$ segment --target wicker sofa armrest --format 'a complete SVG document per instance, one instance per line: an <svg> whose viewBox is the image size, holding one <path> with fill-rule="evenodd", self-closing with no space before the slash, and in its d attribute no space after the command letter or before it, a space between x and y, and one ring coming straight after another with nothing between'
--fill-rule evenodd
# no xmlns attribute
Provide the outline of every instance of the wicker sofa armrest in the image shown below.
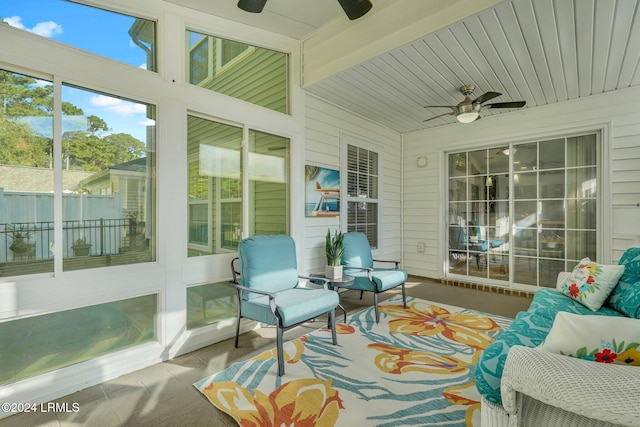
<svg viewBox="0 0 640 427"><path fill-rule="evenodd" d="M518 418L522 410L523 398L517 394L523 394L541 402L578 415L605 422L640 427L640 408L638 397L640 393L640 367L617 364L604 364L547 352L533 348L513 345L508 354L501 382L501 390L503 405L509 416L511 426L519 425Z"/></svg>

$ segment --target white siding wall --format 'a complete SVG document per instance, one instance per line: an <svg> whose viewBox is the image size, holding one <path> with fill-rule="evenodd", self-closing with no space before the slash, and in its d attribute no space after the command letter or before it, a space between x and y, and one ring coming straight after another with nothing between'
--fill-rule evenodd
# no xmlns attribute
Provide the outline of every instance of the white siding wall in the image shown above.
<svg viewBox="0 0 640 427"><path fill-rule="evenodd" d="M341 145L342 135L346 134L353 138L381 148L381 176L382 184L381 199L382 217L381 246L375 254L379 258L401 260L401 138L400 134L326 102L308 94L306 100L306 164L336 169L341 169ZM314 218L305 218L305 240L303 244L304 248L300 265L308 272L321 271L326 263L324 248L325 236L329 227L332 231L339 227L340 222L338 218ZM300 200L294 200L293 203L303 203L305 194L300 194ZM341 181L346 179L346 175L341 171ZM347 213L343 209L341 219Z"/></svg>
<svg viewBox="0 0 640 427"><path fill-rule="evenodd" d="M404 266L411 274L435 278L444 277L446 194L442 191L446 184L445 151L491 146L501 143L570 133L576 131L602 129L604 151L601 160L603 181L600 195L603 199L602 222L603 237L598 257L601 262L616 262L630 243L634 234L640 234L640 101L640 88L631 88L532 109L491 116L469 125L457 124L404 134L404 176L403 187L404 195L403 224L404 244ZM415 165L418 156L426 156L429 164L421 169ZM420 254L416 248L419 242L426 242L426 251Z"/></svg>

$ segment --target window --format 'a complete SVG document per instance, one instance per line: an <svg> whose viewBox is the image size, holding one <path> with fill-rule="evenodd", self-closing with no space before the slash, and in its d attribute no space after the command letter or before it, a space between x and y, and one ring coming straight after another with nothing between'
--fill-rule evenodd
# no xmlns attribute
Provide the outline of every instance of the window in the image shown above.
<svg viewBox="0 0 640 427"><path fill-rule="evenodd" d="M188 256L223 253L237 250L237 246L243 235L270 234L288 234L288 165L289 139L248 129L248 140L243 142L243 128L196 117L188 116L189 197L189 235ZM243 174L247 175L247 184L243 187ZM248 157L243 161L243 148Z"/></svg>
<svg viewBox="0 0 640 427"><path fill-rule="evenodd" d="M152 294L134 298L30 317L16 319L2 324L2 339L3 344L0 348L0 357L3 362L3 368L0 372L0 385L7 384L87 360L119 350L155 340L155 318L157 314L157 296Z"/></svg>
<svg viewBox="0 0 640 427"><path fill-rule="evenodd" d="M23 0L18 2L0 2L0 16L6 24L49 38L137 67L156 72L155 21L134 17L89 6L66 0Z"/></svg>
<svg viewBox="0 0 640 427"><path fill-rule="evenodd" d="M0 114L0 161L2 172L0 176L0 196L3 208L0 219L0 277L21 275L54 271L54 257L62 256L64 270L71 270L151 261L155 259L153 250L155 185L153 179L154 157L151 149L155 135L155 108L149 105L62 84L62 143L60 152L54 148L53 115L53 83L0 69L0 78L8 94L4 101L5 108ZM55 229L54 197L62 197L62 242L54 242ZM58 161L62 168L62 194L54 194L54 168Z"/></svg>
<svg viewBox="0 0 640 427"><path fill-rule="evenodd" d="M559 271L566 271L584 257L596 258L598 172L597 167L598 140L596 134L588 134L449 154L449 209L449 273L472 276L536 286L555 287L555 279Z"/></svg>
<svg viewBox="0 0 640 427"><path fill-rule="evenodd" d="M283 113L288 114L288 54L254 46L236 41L220 38L191 31L187 31L187 73L189 83L229 96Z"/></svg>
<svg viewBox="0 0 640 427"><path fill-rule="evenodd" d="M363 148L356 145L347 144L347 231L359 231L366 235L372 248L379 248L379 237L378 233L379 223L379 156L378 152Z"/></svg>

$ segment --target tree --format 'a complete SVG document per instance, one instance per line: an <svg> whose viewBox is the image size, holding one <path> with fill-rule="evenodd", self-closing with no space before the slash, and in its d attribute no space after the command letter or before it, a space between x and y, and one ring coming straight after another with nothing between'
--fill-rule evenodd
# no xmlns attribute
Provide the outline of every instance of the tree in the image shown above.
<svg viewBox="0 0 640 427"><path fill-rule="evenodd" d="M53 85L21 74L0 70L0 164L5 164L38 167L52 167L52 159ZM66 131L63 135L63 163L65 168L97 171L144 156L146 144L130 135L122 133L113 134L104 119L94 115L85 117L82 109L64 100L62 104L62 115L68 118L76 117L86 121L86 129Z"/></svg>

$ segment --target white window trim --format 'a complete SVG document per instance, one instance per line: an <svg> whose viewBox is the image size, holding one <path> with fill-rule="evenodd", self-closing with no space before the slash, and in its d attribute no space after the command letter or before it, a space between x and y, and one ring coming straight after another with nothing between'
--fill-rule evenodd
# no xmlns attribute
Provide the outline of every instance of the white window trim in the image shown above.
<svg viewBox="0 0 640 427"><path fill-rule="evenodd" d="M340 190L341 194L340 207L341 216L340 219L340 227L343 231L347 231L348 227L348 201L360 202L364 200L366 202L377 203L378 207L376 224L377 232L377 247L371 249L375 253L382 253L383 249L383 229L382 225L383 219L383 181L382 166L384 163L383 155L384 151L382 146L366 141L361 137L342 132L341 135ZM375 152L378 154L378 198L365 198L351 197L347 196L348 192L348 162L347 158L349 145Z"/></svg>

